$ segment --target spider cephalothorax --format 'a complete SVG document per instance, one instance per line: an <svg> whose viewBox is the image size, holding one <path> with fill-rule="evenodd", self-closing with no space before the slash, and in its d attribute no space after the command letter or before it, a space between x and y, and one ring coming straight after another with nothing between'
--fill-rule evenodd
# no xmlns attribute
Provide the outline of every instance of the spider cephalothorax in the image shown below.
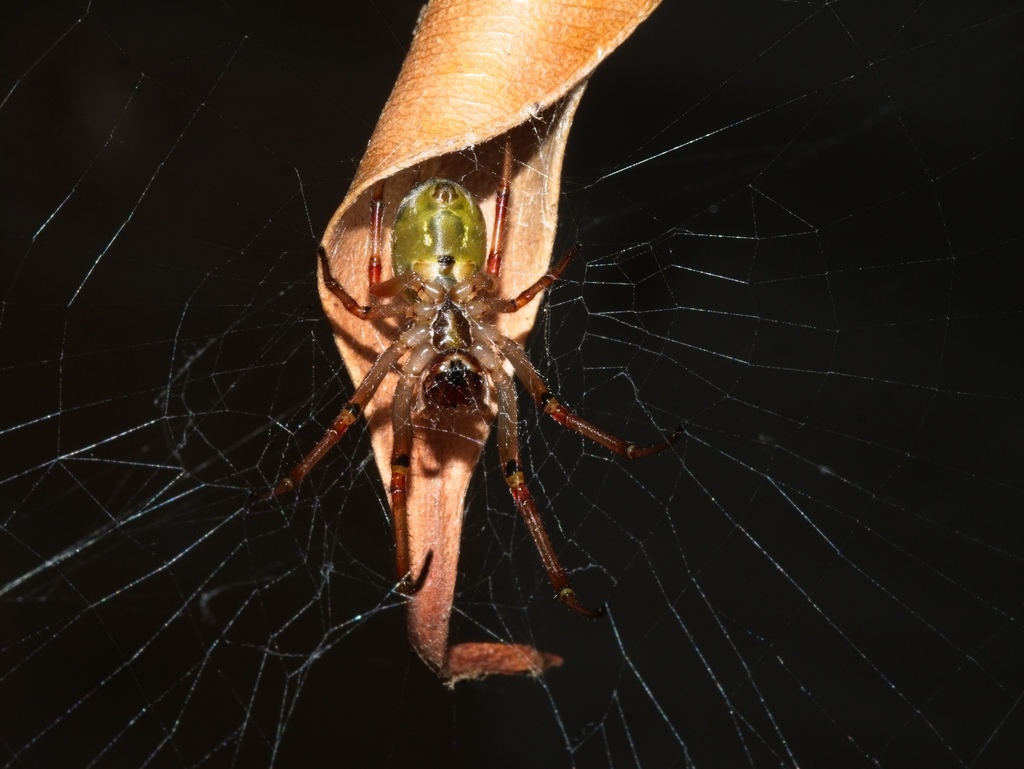
<svg viewBox="0 0 1024 769"><path fill-rule="evenodd" d="M500 332L494 322L497 314L517 312L560 276L577 251L573 247L552 270L511 300L496 295L511 187L511 150L506 143L502 176L497 192L489 252L485 219L475 199L462 185L448 179L430 179L415 186L400 203L391 232L390 255L394 277L382 283L383 185L378 185L371 204L369 275L371 305L361 305L333 278L324 248L318 250L325 285L350 314L364 320L390 316L401 320L398 338L381 353L327 432L305 458L272 489L260 495L263 499L293 490L359 416L387 374L396 368L400 376L392 402L393 441L390 492L395 534L398 590L414 593L425 575L425 563L415 575L411 567L406 530L406 489L413 442L412 412L417 404L436 409L463 408L482 410L492 391L497 405L497 442L503 470L514 501L533 538L558 599L577 612L590 618L602 613L580 605L550 541L526 483L517 441L517 404L514 383L503 367L506 361L538 405L558 423L629 459L647 456L668 447L681 435L681 429L654 446L636 446L576 416L553 396L519 344Z"/></svg>

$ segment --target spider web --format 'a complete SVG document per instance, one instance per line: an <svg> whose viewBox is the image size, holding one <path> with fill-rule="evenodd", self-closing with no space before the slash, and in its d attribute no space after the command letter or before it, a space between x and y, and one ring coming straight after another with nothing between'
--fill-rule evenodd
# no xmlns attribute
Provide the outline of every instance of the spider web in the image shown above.
<svg viewBox="0 0 1024 769"><path fill-rule="evenodd" d="M251 3L106 4L61 2L5 7L0 124L5 196L0 294L0 765L147 767L353 765L577 766L1001 766L1024 750L1021 328L1021 8L1013 3L666 3L592 79L569 142L560 246L580 240L584 255L547 297L528 352L563 400L597 423L644 442L683 421L688 431L673 452L627 464L541 418L521 396L520 429L531 487L582 600L609 602L607 620L586 623L556 603L488 447L470 493L453 624L454 639L525 642L567 658L543 680L490 680L446 690L406 645L402 600L394 594L388 510L364 429L355 429L290 498L253 505L248 490L271 482L312 444L351 392L313 289L314 246L346 187L399 66L418 10L415 4L291 4L288 12Z"/></svg>

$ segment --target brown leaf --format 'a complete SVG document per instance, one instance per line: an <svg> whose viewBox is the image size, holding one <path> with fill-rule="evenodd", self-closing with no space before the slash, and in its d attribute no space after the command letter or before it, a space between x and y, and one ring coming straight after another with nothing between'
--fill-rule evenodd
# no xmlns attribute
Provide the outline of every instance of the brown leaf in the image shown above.
<svg viewBox="0 0 1024 769"><path fill-rule="evenodd" d="M581 0L577 2L514 2L510 0L435 0L425 7L405 62L350 189L329 224L323 240L334 278L361 303L368 303L367 274L371 191L384 180L384 241L387 245L397 204L416 181L432 177L457 179L476 196L489 223L492 219L505 135L511 138L514 161L508 233L501 276L500 294L513 297L547 271L556 230L562 160L569 127L589 74L653 9L660 0ZM434 556L424 583L409 605L409 636L420 656L443 677L454 680L498 673L542 671L556 657L510 645L511 655L496 653L493 645L464 644L454 654L448 647L448 629L457 570L465 492L489 431L493 414L460 413L418 416L409 480L408 523L413 573L417 573L430 551ZM320 274L320 296L346 367L355 383L361 381L375 358L395 336L394 321L364 322L348 313L326 287ZM391 442L390 407L397 376L388 376L366 411L378 468L385 483L389 482ZM533 326L540 298L522 310L499 318L501 332L522 342ZM506 661L517 656L531 661L517 669ZM383 279L392 275L385 245Z"/></svg>

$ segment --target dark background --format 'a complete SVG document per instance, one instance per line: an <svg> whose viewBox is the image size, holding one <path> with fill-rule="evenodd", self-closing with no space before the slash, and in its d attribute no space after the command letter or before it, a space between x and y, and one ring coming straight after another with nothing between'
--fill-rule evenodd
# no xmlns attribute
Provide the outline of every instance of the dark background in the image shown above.
<svg viewBox="0 0 1024 769"><path fill-rule="evenodd" d="M415 3L12 4L0 11L0 170L3 193L0 253L0 752L3 766L741 766L1000 766L1022 751L1024 549L1021 475L1021 12L1018 4L666 2L593 76L569 141L560 245L583 241L584 259L551 294L531 343L531 356L569 402L600 423L645 440L683 419L689 432L674 454L627 467L539 419L524 401L520 421L535 494L582 595L608 598L610 619L588 624L556 605L497 472L478 473L469 501L454 636L531 642L568 660L542 682L498 679L445 690L407 647L401 602L390 594L391 552L385 502L364 431L355 431L292 498L253 506L247 489L268 483L298 459L340 407L348 388L313 288L314 246L346 189L398 70L419 8Z"/></svg>

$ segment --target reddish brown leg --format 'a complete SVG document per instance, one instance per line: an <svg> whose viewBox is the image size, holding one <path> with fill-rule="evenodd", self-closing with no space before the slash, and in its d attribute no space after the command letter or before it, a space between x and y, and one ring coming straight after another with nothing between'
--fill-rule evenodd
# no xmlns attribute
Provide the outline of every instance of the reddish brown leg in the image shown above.
<svg viewBox="0 0 1024 769"><path fill-rule="evenodd" d="M497 366L489 371L499 399L498 440L499 454L512 497L532 537L556 595L566 606L585 617L596 618L604 614L604 606L594 611L582 605L577 598L568 576L555 551L525 480L524 470L520 462L517 433L517 415L516 396L512 380Z"/></svg>
<svg viewBox="0 0 1024 769"><path fill-rule="evenodd" d="M328 289L342 304L345 309L351 314L362 320L371 319L382 313L381 306L361 305L337 282L331 273L327 255L323 246L319 246L317 251L320 261L325 285Z"/></svg>
<svg viewBox="0 0 1024 769"><path fill-rule="evenodd" d="M512 340L499 334L493 334L492 340L513 366L515 372L537 404L559 424L601 445L613 452L628 459L635 459L649 456L670 447L685 432L681 424L666 440L651 445L641 446L621 438L581 418L562 404L549 392L545 383L530 361L523 348Z"/></svg>
<svg viewBox="0 0 1024 769"><path fill-rule="evenodd" d="M375 189L371 202L370 255L368 265L368 280L370 292L374 294L374 288L381 282L383 237L383 203L384 181L382 180ZM321 245L316 249L321 265L325 285L349 313L361 319L370 319L384 313L384 309L375 305L361 305L333 278L325 248Z"/></svg>
<svg viewBox="0 0 1024 769"><path fill-rule="evenodd" d="M511 142L510 138L506 135L502 174L496 196L491 248L488 256L486 268L487 273L496 277L500 274L502 254L507 230L507 214L511 188L512 161Z"/></svg>
<svg viewBox="0 0 1024 769"><path fill-rule="evenodd" d="M575 612L587 618L598 618L606 612L603 605L595 610L586 608L578 600L565 570L561 565L538 512L534 501L526 485L522 468L516 461L510 461L505 465L506 478L514 501L533 539L552 586L559 600Z"/></svg>
<svg viewBox="0 0 1024 769"><path fill-rule="evenodd" d="M410 423L407 429L394 431L394 439L390 470L391 474L389 490L393 522L393 531L395 543L395 561L399 592L408 594L414 592L412 588L420 580L414 580L411 572L407 520L407 485L412 446L412 432Z"/></svg>
<svg viewBox="0 0 1024 769"><path fill-rule="evenodd" d="M437 354L428 340L414 349L406 363L393 397L392 408L393 447L391 457L391 477L389 491L390 495L395 543L395 558L399 592L412 595L423 585L433 553L428 551L418 576L413 576L409 547L407 520L407 485L413 442L413 429L411 417L416 384L420 379L426 366Z"/></svg>
<svg viewBox="0 0 1024 769"><path fill-rule="evenodd" d="M368 269L368 279L370 290L381 281L382 262L381 258L383 247L383 196L385 183L382 179L375 188L371 204L371 251Z"/></svg>
<svg viewBox="0 0 1024 769"><path fill-rule="evenodd" d="M529 287L523 291L514 299L496 299L493 306L495 311L503 313L514 313L530 302L539 292L548 288L557 280L580 250L579 244L574 244L566 253L555 267Z"/></svg>
<svg viewBox="0 0 1024 769"><path fill-rule="evenodd" d="M271 489L257 494L256 498L262 500L288 492L294 489L334 445L338 443L347 430L358 418L387 373L397 362L409 347L402 339L394 343L381 354L351 398L342 408L338 416L314 447L298 464Z"/></svg>

